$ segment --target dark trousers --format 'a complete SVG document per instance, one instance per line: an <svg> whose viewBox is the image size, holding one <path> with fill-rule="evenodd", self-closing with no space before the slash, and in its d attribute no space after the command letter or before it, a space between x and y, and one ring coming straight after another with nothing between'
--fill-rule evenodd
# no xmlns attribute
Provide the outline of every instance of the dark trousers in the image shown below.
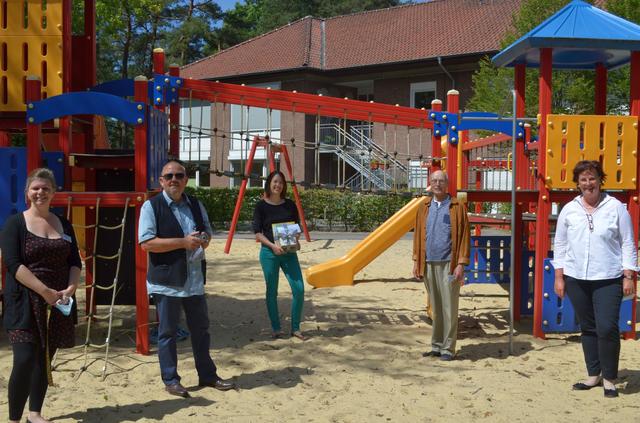
<svg viewBox="0 0 640 423"><path fill-rule="evenodd" d="M21 343L12 344L13 354L13 366L8 385L9 420L20 420L22 416L27 399L29 399L29 411L40 412L42 408L43 403L48 386L45 352L40 346L34 343ZM55 349L51 355L55 354Z"/></svg>
<svg viewBox="0 0 640 423"><path fill-rule="evenodd" d="M620 335L618 323L622 296L622 278L594 281L579 280L565 275L566 292L575 310L581 329L581 339L585 361L589 376L596 376L601 374L605 379L612 380L617 378L620 348Z"/></svg>
<svg viewBox="0 0 640 423"><path fill-rule="evenodd" d="M186 297L174 297L154 294L159 321L158 340L158 353L162 380L167 386L180 382L180 377L177 371L177 357L176 334L181 307L184 311L191 341L195 364L200 384L207 384L213 382L218 378L217 369L209 353L210 341L208 311L205 296L201 295Z"/></svg>

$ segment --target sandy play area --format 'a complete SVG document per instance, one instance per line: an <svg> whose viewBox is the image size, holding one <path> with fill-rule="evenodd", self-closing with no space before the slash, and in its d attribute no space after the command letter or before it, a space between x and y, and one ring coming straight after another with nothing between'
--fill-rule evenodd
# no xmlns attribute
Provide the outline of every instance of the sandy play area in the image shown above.
<svg viewBox="0 0 640 423"><path fill-rule="evenodd" d="M544 341L532 339L530 318L516 325L515 355L508 356L508 292L496 285L470 285L463 287L460 308L460 329L457 360L446 363L420 356L428 348L431 328L425 315L424 284L411 278L411 241L401 240L358 275L356 286L314 290L307 284L302 330L312 338L305 342L294 339L271 340L264 299L264 283L257 258L259 245L251 240L235 239L230 256L222 254L224 239L217 238L207 252L210 267L207 288L213 338L212 352L222 378L235 378L239 391L220 392L209 388L199 390L188 341L179 342L179 370L193 398L183 400L163 392L156 355L144 356L134 354L133 307L119 307L106 381L100 378L103 364L98 353L91 354L88 371L78 374L83 363L81 347L60 352L53 377L57 385L49 390L42 413L56 422L407 422L581 422L602 421L631 422L640 421L640 350L637 341L622 341L618 399L605 399L601 388L585 392L571 392L571 385L585 374L578 336L559 335ZM340 256L354 246L358 241L322 240L302 244L300 257L303 268ZM8 418L6 391L11 365L11 354L5 332L1 332L0 347L0 420ZM290 291L285 279L281 276L280 311L288 325ZM83 342L85 326L78 327L78 344Z"/></svg>

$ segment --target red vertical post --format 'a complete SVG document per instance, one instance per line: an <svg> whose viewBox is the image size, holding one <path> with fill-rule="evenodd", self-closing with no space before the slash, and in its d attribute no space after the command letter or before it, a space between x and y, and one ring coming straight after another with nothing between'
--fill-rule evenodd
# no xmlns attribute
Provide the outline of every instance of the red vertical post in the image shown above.
<svg viewBox="0 0 640 423"><path fill-rule="evenodd" d="M156 81L156 78L160 78L164 76L165 60L164 50L161 48L155 48L153 51L153 71L154 75L153 82L158 82L161 84L158 86L162 86L162 81ZM165 111L165 107L163 104L164 97L164 93L154 88L153 91L153 103L154 108L161 111ZM154 87L156 86L154 83Z"/></svg>
<svg viewBox="0 0 640 423"><path fill-rule="evenodd" d="M432 138L432 158L431 165L430 174L434 171L441 169L441 159L442 155L441 140L442 134L438 133L434 131ZM442 100L434 99L431 103L431 110L436 112L442 111Z"/></svg>
<svg viewBox="0 0 640 423"><path fill-rule="evenodd" d="M524 210L524 206L519 198L518 193L526 184L528 162L525 152L525 128L517 125L518 136L521 134L520 140L516 141L516 151L513 160L515 164L516 204L511 204L515 209L515 220L514 225L511 229L514 233L514 243L513 250L516 257L522 257L520 253L523 245L523 234L524 228L522 214ZM526 68L524 64L517 64L514 70L514 85L516 96L516 117L520 118L525 116L525 99L526 77ZM520 320L521 286L523 281L521 278L523 264L521 259L516 258L514 261L513 275L514 279L514 309L513 316L515 321ZM524 282L528 284L528 278Z"/></svg>
<svg viewBox="0 0 640 423"><path fill-rule="evenodd" d="M452 137L448 139L447 154L447 164L446 166L448 178L448 190L451 196L453 197L457 196L458 152L458 147L459 139ZM459 111L459 91L451 89L447 93L447 112L457 114Z"/></svg>
<svg viewBox="0 0 640 423"><path fill-rule="evenodd" d="M87 71L89 72L90 78L89 82L91 86L96 84L97 61L96 42L96 0L85 0L84 7L84 35L89 41L89 50L81 53L89 56L89 60L87 62L90 67Z"/></svg>
<svg viewBox="0 0 640 423"><path fill-rule="evenodd" d="M595 114L600 115L606 114L607 85L607 68L601 63L597 63L595 70L595 103L594 108Z"/></svg>
<svg viewBox="0 0 640 423"><path fill-rule="evenodd" d="M0 131L0 148L3 147L10 147L11 145L11 143L10 138L8 133L3 131Z"/></svg>
<svg viewBox="0 0 640 423"><path fill-rule="evenodd" d="M630 116L640 117L640 51L634 51L631 53L630 74ZM640 158L636 154L637 165L636 184L635 190L629 192L630 199L627 201L629 213L630 213L634 230L635 238L637 241L640 232ZM637 300L635 298L632 302L632 320L631 331L624 333L624 339L635 339L636 335L635 327L636 327ZM640 133L639 133L636 151L640 145ZM636 283L636 293L637 291L637 281Z"/></svg>
<svg viewBox="0 0 640 423"><path fill-rule="evenodd" d="M145 104L141 107L145 112L145 118L141 118L136 124L134 132L134 181L135 191L138 193L147 192L147 116L146 108L148 92L148 79L143 76L137 76L134 82L134 101ZM136 242L135 252L136 274L136 352L147 356L150 352L148 323L149 319L149 308L146 284L147 255ZM141 206L138 202L136 206L136 218L135 229L137 234L138 229Z"/></svg>
<svg viewBox="0 0 640 423"><path fill-rule="evenodd" d="M267 152L267 156L269 161L269 171L270 173L275 171L276 169L277 171L275 160L275 152L273 148L268 148L266 143L265 148Z"/></svg>
<svg viewBox="0 0 640 423"><path fill-rule="evenodd" d="M165 56L163 48L154 48L153 53L153 74L164 75L165 71Z"/></svg>
<svg viewBox="0 0 640 423"><path fill-rule="evenodd" d="M63 0L62 5L62 52L63 56L62 65L62 89L63 93L69 92L71 87L72 63L72 0Z"/></svg>
<svg viewBox="0 0 640 423"><path fill-rule="evenodd" d="M461 174L462 180L460 186L462 190L467 190L469 187L469 152L465 150L464 146L469 142L469 138L468 131L459 131L459 135L460 139L458 148L462 150L460 168L461 166Z"/></svg>
<svg viewBox="0 0 640 423"><path fill-rule="evenodd" d="M542 339L546 338L542 329L542 312L544 261L547 257L550 245L549 232L549 217L551 210L550 194L545 180L546 170L546 155L548 115L551 111L552 89L552 48L540 48L539 90L539 113L541 117L541 123L539 131L538 178L538 196L536 220L535 268L534 311L533 336Z"/></svg>
<svg viewBox="0 0 640 423"><path fill-rule="evenodd" d="M295 179L293 175L293 171L289 157L287 148L284 144L281 148L281 152L284 156L286 168L289 175L289 179L292 183L292 190L294 194L295 201L303 231L307 242L311 241L310 235L307 227L304 212L297 187L295 183Z"/></svg>
<svg viewBox="0 0 640 423"><path fill-rule="evenodd" d="M169 139L170 137L169 155L172 157L179 157L179 140L180 108L180 104L177 98L175 102L171 103L169 107L170 133ZM173 77L180 77L180 67L176 64L171 64L169 67L169 75ZM172 88L172 90L178 90L178 88Z"/></svg>
<svg viewBox="0 0 640 423"><path fill-rule="evenodd" d="M63 0L62 5L62 51L63 55L62 66L62 92L67 94L71 89L72 61L72 0ZM58 140L58 145L63 154L64 163L68 163L68 157L71 150L71 116L59 117ZM63 189L67 191L71 189L71 170L68 166L64 166L64 184Z"/></svg>
<svg viewBox="0 0 640 423"><path fill-rule="evenodd" d="M27 140L27 174L33 170L41 166L41 139L42 135L41 130L41 125L33 123L33 118L29 118L26 126ZM41 82L39 77L35 76L28 76L26 82L26 93L27 107L30 109L35 106L33 103L41 100Z"/></svg>
<svg viewBox="0 0 640 423"><path fill-rule="evenodd" d="M238 222L243 200L252 166L253 161L257 147L259 143L258 139L254 138L245 169L245 177L243 177L239 191L229 232L224 250L225 254L229 253L236 227Z"/></svg>
<svg viewBox="0 0 640 423"><path fill-rule="evenodd" d="M482 190L482 171L475 171L475 189L478 191ZM477 215L482 213L482 202L476 200L475 204L474 211ZM474 233L475 236L481 236L481 224L477 224L475 228Z"/></svg>
<svg viewBox="0 0 640 423"><path fill-rule="evenodd" d="M71 152L72 133L71 132L71 116L66 116L59 119L58 138L58 146L63 155L64 163L68 163L68 159ZM72 181L71 182L72 169L68 166L64 166L64 184L63 189L66 191L71 191Z"/></svg>

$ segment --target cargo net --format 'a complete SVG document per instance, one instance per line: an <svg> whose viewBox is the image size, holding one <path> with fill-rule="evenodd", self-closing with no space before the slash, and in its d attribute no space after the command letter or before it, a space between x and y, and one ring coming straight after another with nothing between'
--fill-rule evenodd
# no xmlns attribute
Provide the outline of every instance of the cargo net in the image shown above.
<svg viewBox="0 0 640 423"><path fill-rule="evenodd" d="M91 255L81 257L86 267L91 265L92 275L96 276L97 260L116 261L115 274L111 282L101 283L95 280L88 282L77 289L86 289L88 293L86 308L88 313L82 318L86 321L86 328L85 341L80 347L82 351L83 364L76 374L76 380L90 367L89 356L91 351L104 350L102 358L103 364L100 378L105 379L108 365L112 333L115 301L118 293L118 278L121 263L125 229L127 218L127 211L129 204L129 198L126 198L120 224L110 226L95 223L87 225L73 224L74 229L93 232ZM119 242L118 249L111 255L96 254L101 231L119 231ZM107 314L97 314L96 297L97 290L102 290L110 293L110 302ZM107 321L105 339L98 342L92 341L92 332L98 321ZM95 206L95 222L99 222L101 204L98 196ZM72 200L70 196L67 208L67 219L71 221ZM52 363L52 369L56 368L57 354ZM99 358L94 358L91 363L99 361Z"/></svg>

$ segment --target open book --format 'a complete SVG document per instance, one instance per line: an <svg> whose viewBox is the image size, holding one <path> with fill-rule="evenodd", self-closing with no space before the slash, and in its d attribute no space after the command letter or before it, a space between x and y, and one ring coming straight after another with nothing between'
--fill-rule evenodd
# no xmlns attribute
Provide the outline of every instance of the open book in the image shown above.
<svg viewBox="0 0 640 423"><path fill-rule="evenodd" d="M272 229L275 243L279 246L286 252L293 252L299 250L300 246L298 242L298 236L301 232L299 225L293 222L283 222L281 223L276 223L272 224Z"/></svg>

